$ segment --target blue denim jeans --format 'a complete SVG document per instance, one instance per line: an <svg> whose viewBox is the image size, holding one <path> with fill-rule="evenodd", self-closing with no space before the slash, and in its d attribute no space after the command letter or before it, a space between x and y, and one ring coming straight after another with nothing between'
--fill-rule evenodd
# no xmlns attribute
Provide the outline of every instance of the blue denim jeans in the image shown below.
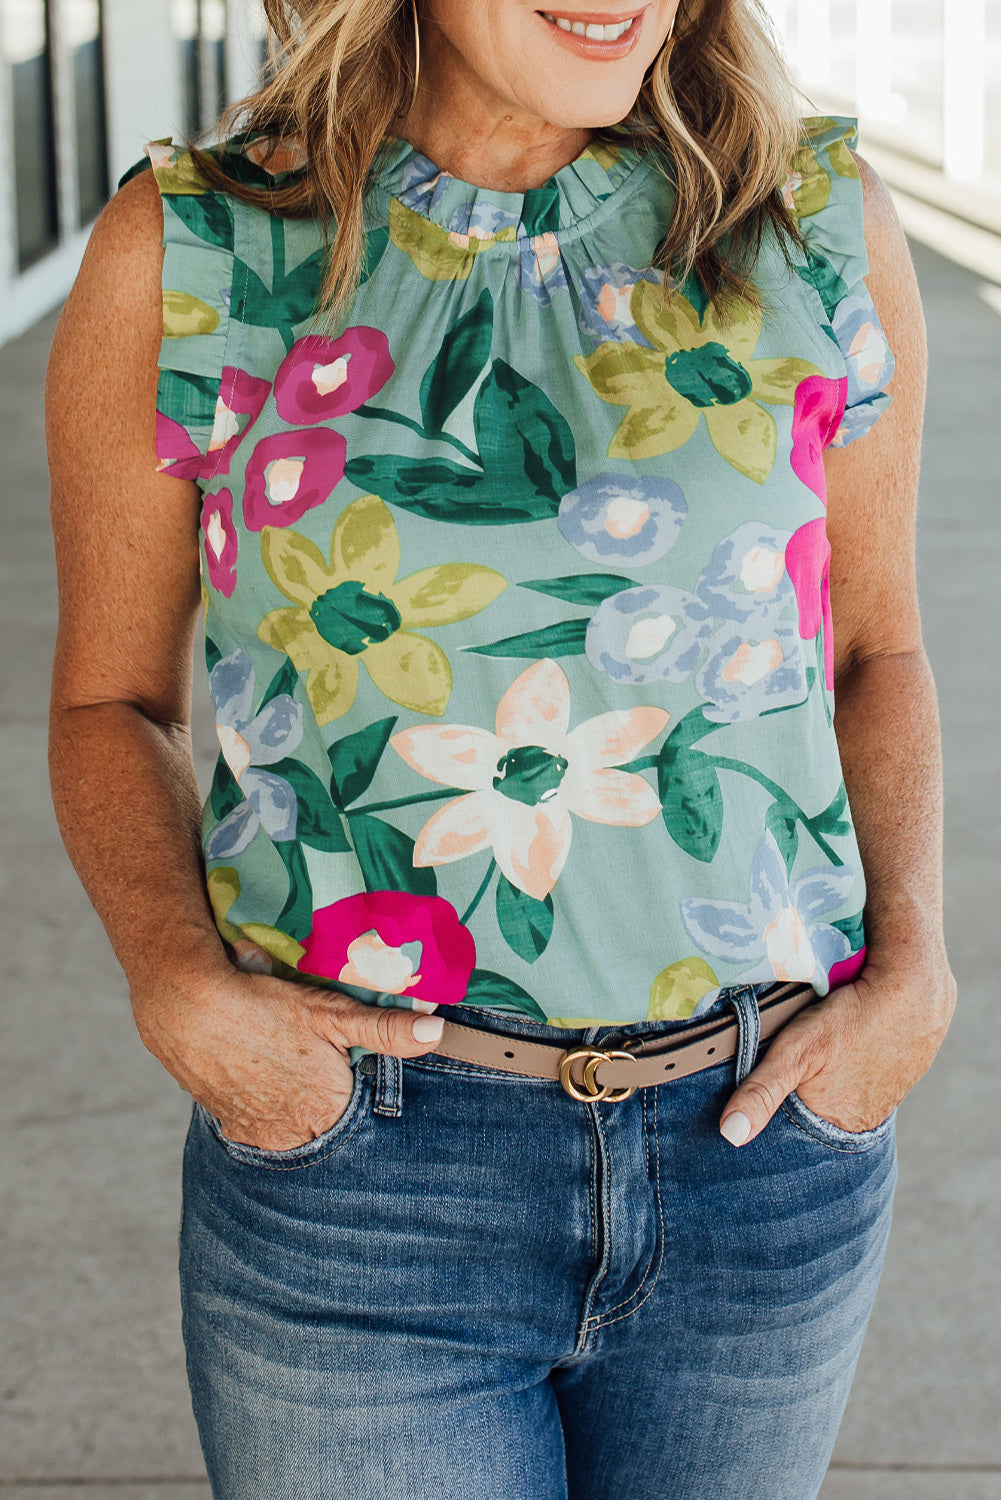
<svg viewBox="0 0 1001 1500"><path fill-rule="evenodd" d="M724 992L708 1014L737 1009L744 1041L739 1059L608 1103L575 1102L557 1083L502 1074L430 1055L411 1061L372 1056L358 1069L348 1109L330 1132L290 1152L273 1153L227 1142L208 1113L196 1105L185 1150L181 1262L184 1332L193 1402L214 1495L219 1500L700 1500L811 1500L821 1485L849 1390L884 1258L896 1172L894 1119L858 1135L827 1124L791 1094L758 1139L737 1150L718 1134L720 1108L755 1058L757 1000L747 987ZM537 1023L455 1007L448 1014L509 1035L538 1036ZM591 1027L583 1038L608 1047L624 1036L662 1034L684 1023ZM580 1042L582 1031L549 1029L554 1041Z"/></svg>

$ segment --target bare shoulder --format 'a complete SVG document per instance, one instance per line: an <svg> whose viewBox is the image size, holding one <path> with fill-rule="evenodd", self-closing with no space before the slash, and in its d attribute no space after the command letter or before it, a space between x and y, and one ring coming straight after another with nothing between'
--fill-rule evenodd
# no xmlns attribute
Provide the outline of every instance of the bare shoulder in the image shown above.
<svg viewBox="0 0 1001 1500"><path fill-rule="evenodd" d="M916 326L921 320L921 306L916 277L907 241L890 191L878 172L860 155L852 153L859 169L862 187L866 249L870 265L867 283L881 316L903 326L901 331L907 336L908 324Z"/></svg>
<svg viewBox="0 0 1001 1500"><path fill-rule="evenodd" d="M155 357L162 334L161 278L163 221L159 191L152 172L143 172L118 191L101 212L91 232L81 266L62 313L53 344L49 376L58 375L64 357L77 361L97 345L106 355L114 343L122 344L121 355L148 356L151 349Z"/></svg>

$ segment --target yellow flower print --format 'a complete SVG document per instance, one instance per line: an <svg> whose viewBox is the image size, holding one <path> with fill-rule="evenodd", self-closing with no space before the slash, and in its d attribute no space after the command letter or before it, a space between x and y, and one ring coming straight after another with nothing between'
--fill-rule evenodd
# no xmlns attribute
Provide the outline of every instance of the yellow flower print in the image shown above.
<svg viewBox="0 0 1001 1500"><path fill-rule="evenodd" d="M477 254L500 241L514 241L517 236L515 227L505 227L492 234L481 235L477 233L459 234L451 232L393 198L389 210L389 233L391 242L408 255L421 275L430 280L460 281L469 277Z"/></svg>
<svg viewBox="0 0 1001 1500"><path fill-rule="evenodd" d="M745 303L731 303L721 314L710 305L701 321L691 303L676 290L665 300L662 286L642 279L634 286L630 300L631 318L652 347L624 341L605 341L591 356L576 356L574 362L603 401L629 408L608 449L609 458L644 459L679 449L694 435L704 415L712 444L729 465L761 485L774 467L777 447L776 421L761 403L792 405L799 382L820 372L807 361L792 358L752 359L762 328L762 312Z"/></svg>
<svg viewBox="0 0 1001 1500"><path fill-rule="evenodd" d="M228 920L229 913L241 895L240 875L235 868L218 866L208 871L206 881L218 931L230 948L235 966L244 972L274 974L280 977L289 977L296 972L298 964L306 949L289 935L265 924L247 923L237 926Z"/></svg>
<svg viewBox="0 0 1001 1500"><path fill-rule="evenodd" d="M159 139L148 144L146 150L159 187L162 193L177 196L200 196L206 193L207 187L189 151L174 146L170 139Z"/></svg>
<svg viewBox="0 0 1001 1500"><path fill-rule="evenodd" d="M448 658L437 644L412 628L443 626L464 620L486 608L506 588L506 580L490 568L469 564L449 564L425 569L399 580L400 543L392 515L381 498L370 494L351 503L342 513L332 534L329 563L310 540L286 528L266 527L261 532L262 559L270 578L295 607L278 609L266 615L257 632L262 641L289 656L298 670L307 672L306 691L318 723L326 724L348 712L356 696L360 659L376 687L397 704L423 714L441 717L447 706L453 682Z"/></svg>
<svg viewBox="0 0 1001 1500"><path fill-rule="evenodd" d="M826 116L804 122L806 138L794 155L793 163L782 190L786 207L800 219L812 216L822 211L830 200L832 181L828 167L841 177L860 180L859 168L848 143L856 141L855 126L847 122L838 135L838 122ZM826 157L827 167L823 164L811 141L818 141ZM824 138L833 134L834 138L824 144Z"/></svg>

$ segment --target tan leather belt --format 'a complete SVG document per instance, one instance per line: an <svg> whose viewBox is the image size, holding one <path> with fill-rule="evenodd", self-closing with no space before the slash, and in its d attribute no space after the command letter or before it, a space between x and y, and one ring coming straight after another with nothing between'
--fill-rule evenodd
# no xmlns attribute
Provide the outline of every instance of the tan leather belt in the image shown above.
<svg viewBox="0 0 1001 1500"><path fill-rule="evenodd" d="M442 1037L433 1054L509 1073L559 1081L570 1096L586 1102L601 1100L619 1101L629 1097L637 1087L647 1087L689 1075L737 1056L739 1033L737 1019L732 1015L687 1028L683 1032L648 1038L627 1038L621 1048L607 1050L585 1044L567 1049L556 1043L537 1043L445 1020ZM819 997L810 985L784 984L759 1000L761 1043L771 1038L794 1014Z"/></svg>

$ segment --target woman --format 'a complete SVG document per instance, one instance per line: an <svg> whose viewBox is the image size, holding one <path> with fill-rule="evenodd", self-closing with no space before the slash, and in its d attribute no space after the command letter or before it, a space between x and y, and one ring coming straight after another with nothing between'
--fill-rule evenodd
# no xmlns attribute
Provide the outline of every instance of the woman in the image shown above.
<svg viewBox="0 0 1001 1500"><path fill-rule="evenodd" d="M420 13L392 0L267 1L282 54L229 149L193 154L159 143L101 216L56 337L47 392L62 610L53 704L53 787L67 846L123 961L141 1039L196 1101L185 1155L182 1283L189 1380L216 1496L730 1497L799 1500L818 1493L853 1373L885 1249L895 1171L894 1110L941 1044L955 1000L941 933L938 731L915 601L913 528L924 379L922 318L912 267L885 189L853 152L850 122L799 122L756 0L662 0L600 12L535 10L529 0L426 0ZM188 739L189 664L201 591L221 757L201 815Z"/></svg>

